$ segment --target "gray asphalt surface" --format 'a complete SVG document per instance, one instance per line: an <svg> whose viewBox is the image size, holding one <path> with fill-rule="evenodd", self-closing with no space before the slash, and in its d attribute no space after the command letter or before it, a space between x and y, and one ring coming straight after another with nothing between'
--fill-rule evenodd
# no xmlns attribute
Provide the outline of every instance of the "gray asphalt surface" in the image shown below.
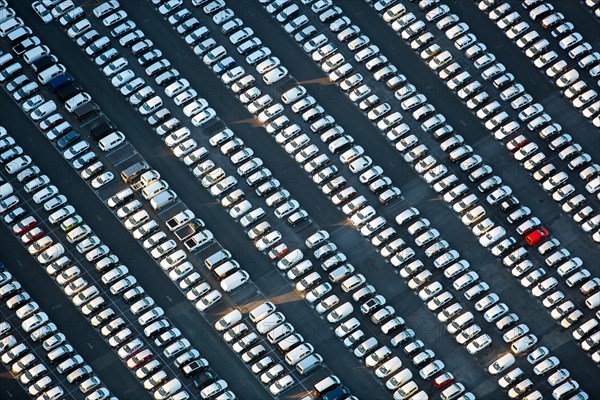
<svg viewBox="0 0 600 400"><path fill-rule="evenodd" d="M442 357L462 381L473 385L488 380L479 390L483 398L496 399L502 394L483 372L484 365L474 365L472 357L453 343L453 339L414 295L409 294L406 287L357 232L343 224L344 215L333 208L309 179L265 132L248 121L251 116L172 31L152 30L164 23L147 1L124 3L125 8L144 31L187 78L194 77L193 87L204 89L202 94L223 120L256 151L272 170L280 172L285 178L284 184L321 227L329 230L336 241L355 264L373 266L367 277L396 308L424 341ZM55 24L42 26L27 4L11 4L28 24L39 27L39 34L104 111L128 136L130 141L174 187L180 197L193 209L201 210L201 216L217 237L228 238L224 242L250 273L253 280L267 296L281 299L281 308L308 341L317 345L331 369L361 398L381 397L383 392L366 373L358 373L358 366L328 329L299 298L256 250L237 226L204 190L196 190L198 184L92 64ZM255 380L208 325L196 318L196 312L110 214L7 96L2 91L0 103L12 112L0 114L0 121L11 132L19 132L20 144L75 205L87 221L94 221L92 228L127 264L141 283L189 338L197 341L196 346L242 398L262 398L265 394ZM535 330L581 383L598 371L588 358L577 357L582 352L555 323L538 302L533 302L505 269L498 271L498 263L480 248L472 235L407 165L335 86L306 83L310 92L356 139L402 188L404 197L419 208L469 261L494 290ZM430 98L455 126L464 126L463 136L476 145L479 152L494 161L493 165L517 192L517 196L539 206L538 214L548 220L562 243L576 250L588 266L598 267L598 249L573 224L506 153L450 92L362 1L337 2L373 38L381 38L378 44L394 64ZM463 8L450 2L451 6L498 55L507 54L502 60L511 70L526 71L531 83L527 90L550 111L566 109L565 113L552 113L587 150L598 149L598 136L579 134L586 131L572 108L517 50L490 22L478 15L471 19L460 14ZM69 338L115 394L127 399L131 390L142 389L127 371L115 372L125 368L114 356L100 358L93 364L94 355L112 352L53 284L44 298L48 313L57 324L79 324L88 328L88 333ZM229 2L236 12L284 62L296 79L309 82L322 78L322 73L267 15L257 3ZM2 260L18 259L40 274L35 278L27 277L33 294L38 286L48 286L48 278L5 230L0 230L0 238L10 252ZM52 304L64 304L54 311ZM299 239L308 232L299 232Z"/></svg>

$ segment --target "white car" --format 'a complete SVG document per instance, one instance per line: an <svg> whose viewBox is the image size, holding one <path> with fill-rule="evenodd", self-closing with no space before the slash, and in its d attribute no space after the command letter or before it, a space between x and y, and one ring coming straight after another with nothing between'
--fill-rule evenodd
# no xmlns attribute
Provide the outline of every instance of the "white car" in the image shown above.
<svg viewBox="0 0 600 400"><path fill-rule="evenodd" d="M95 178L90 182L91 186L95 189L98 189L104 186L110 182L114 179L114 175L112 172L108 171L103 173Z"/></svg>

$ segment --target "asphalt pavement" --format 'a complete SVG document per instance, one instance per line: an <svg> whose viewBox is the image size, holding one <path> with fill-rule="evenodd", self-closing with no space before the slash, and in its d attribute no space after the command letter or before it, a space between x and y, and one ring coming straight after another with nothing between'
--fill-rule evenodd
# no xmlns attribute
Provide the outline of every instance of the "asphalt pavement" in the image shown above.
<svg viewBox="0 0 600 400"><path fill-rule="evenodd" d="M327 229L355 265L369 269L365 274L423 340L445 361L455 375L481 398L494 399L504 395L485 372L486 362L476 363L453 338L364 239L345 222L345 216L331 205L312 181L264 131L234 96L193 54L147 1L122 4L139 26L175 65L217 112L220 118L250 145L314 219L309 226ZM56 24L42 25L27 4L11 4L90 94L109 118L117 124L131 143L173 187L181 199L202 218L220 241L240 261L262 293L276 303L307 340L317 346L331 370L343 380L360 399L385 398L387 394L332 334L328 324L320 319L255 248L240 228L198 183L142 119ZM541 338L580 382L586 382L598 369L570 339L570 334L560 329L541 305L526 294L514 278L488 253L482 250L471 233L407 164L336 86L326 83L321 71L264 11L258 2L230 1L229 5L281 59L292 75L348 130L394 181L400 184L406 202L419 205L421 211L481 275ZM2 91L0 123L16 136L18 142L76 207L93 229L119 256L146 290L165 310L168 316L241 398L265 398L264 389L215 332L156 266L146 252L138 245L6 94ZM573 223L490 135L434 74L424 68L422 62L363 1L347 0L338 4L380 47L390 59L436 106L477 150L493 163L495 170L545 219L562 243L577 253L592 271L597 271L600 250ZM120 398L144 398L147 394L97 334L6 229L0 231L3 260L30 292L44 286L44 294L38 301L58 325L72 327L64 333L112 391ZM461 2L449 1L451 8L465 20L510 70L523 71L526 89L590 152L600 148L600 140L591 127L515 47L489 21ZM298 246L309 233L308 229L287 229L285 237ZM213 319L228 309L228 304L216 308L210 313ZM7 383L6 390L12 394L19 393L19 386ZM208 132L194 132L207 145ZM238 299L242 306L253 298L251 294ZM487 353L481 359L487 362L497 355ZM18 268L7 263L11 259L17 260ZM592 34L587 24L584 36ZM389 206L386 212L392 215L395 209ZM96 4L86 4L86 12ZM582 10L569 14L576 18ZM594 388L584 387L591 395Z"/></svg>

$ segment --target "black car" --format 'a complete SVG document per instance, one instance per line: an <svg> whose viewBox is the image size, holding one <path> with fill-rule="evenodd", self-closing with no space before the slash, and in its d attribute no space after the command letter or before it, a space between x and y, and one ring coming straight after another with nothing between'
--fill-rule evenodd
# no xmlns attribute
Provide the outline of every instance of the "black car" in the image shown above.
<svg viewBox="0 0 600 400"><path fill-rule="evenodd" d="M201 373L197 379L195 379L193 383L195 388L201 389L210 384L218 380L218 376L215 370L211 368L210 368L205 371Z"/></svg>
<svg viewBox="0 0 600 400"><path fill-rule="evenodd" d="M32 62L31 66L36 72L40 72L46 69L55 64L57 59L54 57L50 55L45 55Z"/></svg>
<svg viewBox="0 0 600 400"><path fill-rule="evenodd" d="M65 101L82 92L82 88L74 82L70 82L68 83L58 90L56 92L57 97L62 101Z"/></svg>
<svg viewBox="0 0 600 400"><path fill-rule="evenodd" d="M90 129L91 136L97 141L101 140L103 138L116 130L116 126L111 123L105 119L104 120Z"/></svg>
<svg viewBox="0 0 600 400"><path fill-rule="evenodd" d="M13 50L17 55L21 55L22 54L33 47L38 45L40 44L39 40L37 40L34 38L28 37L21 41L17 44L13 46Z"/></svg>
<svg viewBox="0 0 600 400"><path fill-rule="evenodd" d="M75 116L78 121L82 121L90 118L94 116L99 112L98 107L95 103L91 102L89 102L84 104L76 109L75 108L74 114Z"/></svg>
<svg viewBox="0 0 600 400"><path fill-rule="evenodd" d="M72 130L63 136L57 141L57 145L60 149L64 149L67 147L76 140L80 138L80 134L75 131Z"/></svg>

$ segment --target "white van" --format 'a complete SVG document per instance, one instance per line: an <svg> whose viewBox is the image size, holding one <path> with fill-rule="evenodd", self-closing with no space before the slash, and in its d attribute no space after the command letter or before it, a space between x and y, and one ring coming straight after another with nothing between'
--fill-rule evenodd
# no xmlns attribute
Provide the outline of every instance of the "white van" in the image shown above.
<svg viewBox="0 0 600 400"><path fill-rule="evenodd" d="M397 390L395 391L393 396L394 400L402 400L407 399L418 391L419 388L415 382L411 380L411 381L405 384Z"/></svg>
<svg viewBox="0 0 600 400"><path fill-rule="evenodd" d="M153 197L166 190L170 188L169 187L168 183L163 180L159 180L159 181L153 183L146 187L142 190L142 196L147 200L148 200Z"/></svg>
<svg viewBox="0 0 600 400"><path fill-rule="evenodd" d="M101 150L106 152L116 147L125 141L125 135L119 131L115 131L101 139L98 143Z"/></svg>
<svg viewBox="0 0 600 400"><path fill-rule="evenodd" d="M227 276L240 269L239 263L234 260L230 260L226 262L215 268L213 271L216 276L219 280L222 280L227 277Z"/></svg>
<svg viewBox="0 0 600 400"><path fill-rule="evenodd" d="M21 64L17 62L7 66L0 74L0 81L4 81L7 80L18 73L22 68Z"/></svg>
<svg viewBox="0 0 600 400"><path fill-rule="evenodd" d="M236 289L241 286L249 280L249 274L243 270L239 270L222 280L220 284L222 289L226 292L230 292Z"/></svg>
<svg viewBox="0 0 600 400"><path fill-rule="evenodd" d="M268 341L272 344L276 344L285 338L294 333L295 329L290 323L285 323L270 331L267 335Z"/></svg>
<svg viewBox="0 0 600 400"><path fill-rule="evenodd" d="M474 317L472 313L467 311L459 316L447 326L448 333L454 334L464 328L474 320Z"/></svg>
<svg viewBox="0 0 600 400"><path fill-rule="evenodd" d="M84 92L81 92L72 97L65 101L65 108L71 113L81 106L91 101L91 97L88 93Z"/></svg>
<svg viewBox="0 0 600 400"><path fill-rule="evenodd" d="M66 72L66 68L61 64L56 64L42 71L38 74L38 79L40 83L45 84L49 82L52 79L57 76L65 73Z"/></svg>
<svg viewBox="0 0 600 400"><path fill-rule="evenodd" d="M579 341L583 339L588 333L596 328L599 324L598 322L595 318L591 318L591 319L584 323L579 326L572 334L573 338Z"/></svg>
<svg viewBox="0 0 600 400"><path fill-rule="evenodd" d="M11 184L10 183L6 183L1 185L0 186L0 200L1 200L10 195L13 193L13 188Z"/></svg>
<svg viewBox="0 0 600 400"><path fill-rule="evenodd" d="M25 63L30 64L37 60L43 56L50 54L50 51L48 47L44 45L39 45L27 51L23 54L23 59L27 62Z"/></svg>
<svg viewBox="0 0 600 400"><path fill-rule="evenodd" d="M593 309L597 308L600 304L600 293L597 293L591 296L586 299L585 303L588 308Z"/></svg>
<svg viewBox="0 0 600 400"><path fill-rule="evenodd" d="M65 253L65 249L61 243L57 243L44 250L37 258L38 262L39 262L43 265L53 261Z"/></svg>
<svg viewBox="0 0 600 400"><path fill-rule="evenodd" d="M285 67L279 66L268 72L264 75L263 76L263 80L265 84L270 85L275 84L288 75L288 71Z"/></svg>
<svg viewBox="0 0 600 400"><path fill-rule="evenodd" d="M238 323L242 318L242 313L237 309L235 309L230 312L219 319L214 325L216 330L220 332L225 330Z"/></svg>
<svg viewBox="0 0 600 400"><path fill-rule="evenodd" d="M150 204L155 211L159 210L177 200L177 195L174 191L170 190L165 190L167 191L162 192L155 196L150 199Z"/></svg>
<svg viewBox="0 0 600 400"><path fill-rule="evenodd" d="M249 317L252 322L256 323L263 319L275 311L276 307L272 302L266 302L256 307L249 312Z"/></svg>
<svg viewBox="0 0 600 400"><path fill-rule="evenodd" d="M32 31L29 27L25 26L21 26L13 30L9 33L8 32L7 37L11 43L15 44L17 43L19 39L23 39L27 37L34 35Z"/></svg>
<svg viewBox="0 0 600 400"><path fill-rule="evenodd" d="M399 372L395 374L386 382L386 386L389 385L393 385L391 386L397 388L405 384L411 380L413 376L411 371L407 368L405 368Z"/></svg>
<svg viewBox="0 0 600 400"><path fill-rule="evenodd" d="M133 198L134 194L132 189L131 188L127 188L118 192L110 198L107 202L107 203L109 207L114 208L121 204L122 204L132 198Z"/></svg>
<svg viewBox="0 0 600 400"><path fill-rule="evenodd" d="M314 348L311 344L307 343L303 343L287 353L285 357L286 362L291 366L293 366L314 352Z"/></svg>
<svg viewBox="0 0 600 400"><path fill-rule="evenodd" d="M298 345L299 345L304 342L304 340L303 336L298 333L295 333L281 340L277 343L277 347L280 352L285 354L286 353Z"/></svg>
<svg viewBox="0 0 600 400"><path fill-rule="evenodd" d="M579 389L579 384L574 380L568 380L568 381L557 388L553 390L552 395L556 400L560 400L567 397L568 395L572 394L577 390Z"/></svg>
<svg viewBox="0 0 600 400"><path fill-rule="evenodd" d="M182 386L180 381L176 377L161 386L160 388L155 391L153 396L155 400L163 400L176 393Z"/></svg>
<svg viewBox="0 0 600 400"><path fill-rule="evenodd" d="M23 20L19 18L11 18L7 20L0 24L0 37L4 37L10 32L15 29L24 24Z"/></svg>
<svg viewBox="0 0 600 400"><path fill-rule="evenodd" d="M221 263L230 259L232 255L231 254L228 250L219 250L219 251L213 254L207 258L205 260L205 264L208 269L211 270L217 265Z"/></svg>
<svg viewBox="0 0 600 400"><path fill-rule="evenodd" d="M326 378L318 382L314 385L314 389L316 392L316 396L321 396L325 393L329 391L340 384L340 381L338 377L334 375L331 375Z"/></svg>
<svg viewBox="0 0 600 400"><path fill-rule="evenodd" d="M257 323L256 327L259 333L266 334L280 325L285 321L285 316L279 312L275 312Z"/></svg>
<svg viewBox="0 0 600 400"><path fill-rule="evenodd" d="M318 354L311 354L311 355L302 360L296 364L296 368L298 372L302 375L307 375L312 371L320 366L323 362L323 358Z"/></svg>

